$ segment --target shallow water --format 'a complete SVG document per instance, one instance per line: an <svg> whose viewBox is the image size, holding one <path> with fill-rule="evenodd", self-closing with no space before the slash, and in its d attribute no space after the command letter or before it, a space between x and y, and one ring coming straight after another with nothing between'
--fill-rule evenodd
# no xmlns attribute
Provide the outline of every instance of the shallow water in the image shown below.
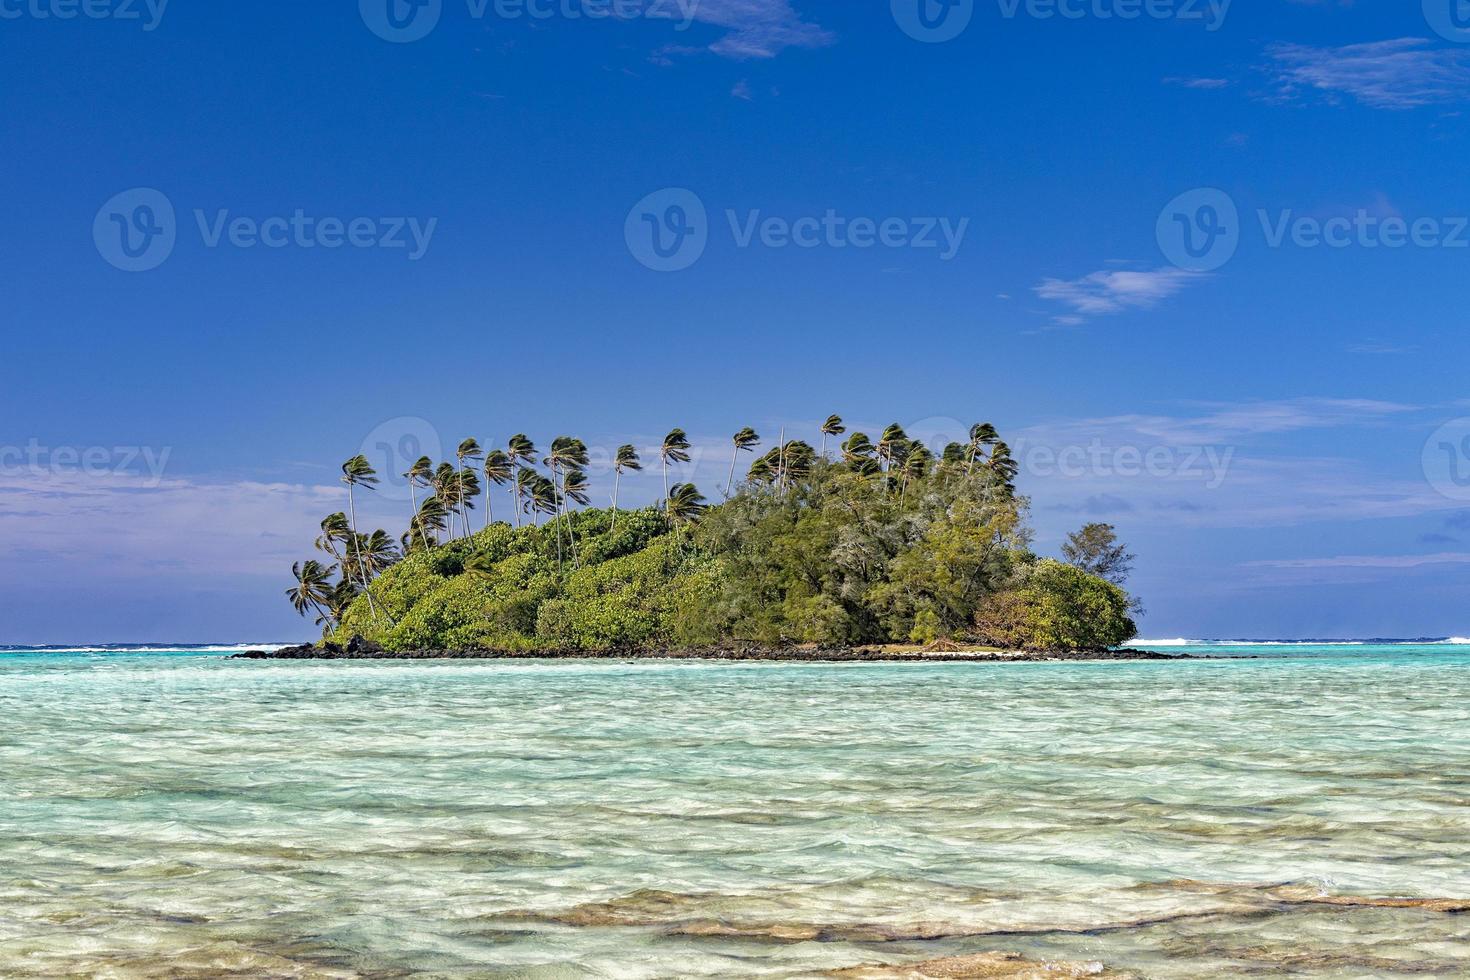
<svg viewBox="0 0 1470 980"><path fill-rule="evenodd" d="M661 662L238 662L214 654L0 653L0 976L812 976L857 964L910 963L995 949L1151 977L1467 975L1470 929L1470 646L1248 648L1229 646L1229 654L1272 653L1272 658L1199 663L830 665Z"/></svg>

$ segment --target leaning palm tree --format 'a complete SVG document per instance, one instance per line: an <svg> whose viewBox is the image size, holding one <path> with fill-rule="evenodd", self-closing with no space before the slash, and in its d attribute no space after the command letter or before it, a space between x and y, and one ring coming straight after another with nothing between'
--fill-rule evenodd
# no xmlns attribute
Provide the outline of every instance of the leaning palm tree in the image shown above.
<svg viewBox="0 0 1470 980"><path fill-rule="evenodd" d="M586 447L580 440L569 436L559 436L554 439L547 455L542 461L550 471L556 506L553 517L557 539L558 557L560 562L561 544L561 528L560 515L566 511L565 505L564 492L559 482L560 476L568 469L586 465L588 454Z"/></svg>
<svg viewBox="0 0 1470 980"><path fill-rule="evenodd" d="M468 512L476 507L476 501L481 493L481 486L476 470L469 468L459 470L456 476L456 495L460 504L460 508L463 518L465 537L472 535L472 530Z"/></svg>
<svg viewBox="0 0 1470 980"><path fill-rule="evenodd" d="M447 531L447 513L442 502L436 497L429 497L422 503L410 529L410 535L417 538L425 549L438 544L438 534Z"/></svg>
<svg viewBox="0 0 1470 980"><path fill-rule="evenodd" d="M725 495L727 499L733 490L733 478L738 455L740 451L754 452L754 447L759 444L760 437L752 427L745 427L733 436L732 460Z"/></svg>
<svg viewBox="0 0 1470 980"><path fill-rule="evenodd" d="M517 478L513 481L512 488L515 504L517 526L520 527L520 514L523 507L522 496L526 486L519 478L519 474L525 468L534 466L537 453L534 443L524 434L515 434L508 440L507 453L517 471Z"/></svg>
<svg viewBox="0 0 1470 980"><path fill-rule="evenodd" d="M1001 481L1003 487L1008 495L1013 495L1015 491L1015 481L1019 472L1019 463L1013 458L1009 446L1004 442L997 439L991 449L987 466Z"/></svg>
<svg viewBox="0 0 1470 980"><path fill-rule="evenodd" d="M840 450L844 461L850 465L857 464L873 458L875 452L875 448L869 436L862 432L855 432L841 444Z"/></svg>
<svg viewBox="0 0 1470 980"><path fill-rule="evenodd" d="M379 482L376 472L364 455L359 454L342 464L342 473L341 482L347 486L349 493L349 528L355 540L356 537L355 497L353 489L360 486L368 490L373 489ZM375 622L377 617L377 606L369 589L368 594L370 608ZM366 573L360 562L358 568L360 579L365 589L368 581Z"/></svg>
<svg viewBox="0 0 1470 980"><path fill-rule="evenodd" d="M455 534L455 524L454 517L459 513L459 496L461 489L458 472L450 462L441 462L435 471L432 481L434 496L443 506L448 518L448 537L453 538Z"/></svg>
<svg viewBox="0 0 1470 980"><path fill-rule="evenodd" d="M343 576L354 577L343 556L352 539L350 523L346 514L342 512L336 512L326 517L320 522L321 536L316 539L315 544L316 548L330 555L341 567Z"/></svg>
<svg viewBox="0 0 1470 980"><path fill-rule="evenodd" d="M296 610L303 618L309 610L313 610L324 617L329 607L331 590L330 579L337 566L324 566L315 559L294 563L291 571L296 583L285 592Z"/></svg>
<svg viewBox="0 0 1470 980"><path fill-rule="evenodd" d="M833 414L821 425L820 430L822 434L821 454L824 459L826 458L827 436L838 436L846 432L843 420L840 416Z"/></svg>
<svg viewBox="0 0 1470 980"><path fill-rule="evenodd" d="M344 621L347 610L360 593L358 587L348 578L343 575L327 593L324 614L318 617L316 624L325 628L339 626Z"/></svg>
<svg viewBox="0 0 1470 980"><path fill-rule="evenodd" d="M677 526L686 526L697 522L707 509L705 498L693 484L681 483L673 487L667 501L667 510L670 520Z"/></svg>
<svg viewBox="0 0 1470 980"><path fill-rule="evenodd" d="M892 423L885 429L875 447L875 456L884 463L885 471L891 471L894 465L901 460L909 441L906 433L898 423Z"/></svg>
<svg viewBox="0 0 1470 980"><path fill-rule="evenodd" d="M584 507L590 502L590 496L587 476L585 471L579 467L574 466L563 470L561 492L563 513L567 524L567 532L574 562L580 565L580 560L574 533L567 506L567 500Z"/></svg>
<svg viewBox="0 0 1470 980"><path fill-rule="evenodd" d="M618 508L618 494L621 475L625 472L637 472L643 469L640 458L635 447L630 444L619 446L615 454L613 464L615 475L615 481L612 502L613 507L612 522L612 530L615 531Z"/></svg>
<svg viewBox="0 0 1470 980"><path fill-rule="evenodd" d="M675 428L668 433L661 446L660 451L665 498L665 507L667 511L670 489L668 483L667 469L670 461L684 463L690 461L689 449L690 443L684 431L680 428Z"/></svg>
<svg viewBox="0 0 1470 980"><path fill-rule="evenodd" d="M537 513L533 505L532 497L539 481L545 479L533 469L527 468L518 468L513 483L514 493L518 508L528 514ZM519 527L519 517L517 521Z"/></svg>
<svg viewBox="0 0 1470 980"><path fill-rule="evenodd" d="M982 449L994 446L999 440L999 436L994 426L989 423L975 423L971 428L969 433L967 473L972 471L977 458Z"/></svg>
<svg viewBox="0 0 1470 980"><path fill-rule="evenodd" d="M418 504L416 498L416 490L420 487L428 487L432 485L433 469L432 460L427 456L421 456L403 475L410 491L411 501L410 525L418 512Z"/></svg>
<svg viewBox="0 0 1470 980"><path fill-rule="evenodd" d="M399 550L386 530L377 529L372 534L360 536L355 546L354 552L359 562L367 571L370 576L375 576L388 569L400 559Z"/></svg>
<svg viewBox="0 0 1470 980"><path fill-rule="evenodd" d="M460 443L456 451L456 457L462 471L470 471L466 464L480 461L485 453L475 438L467 438ZM461 494L461 515L464 521L466 537L470 532L467 509L473 506L472 500L478 493L478 485L475 486L476 494Z"/></svg>
<svg viewBox="0 0 1470 980"><path fill-rule="evenodd" d="M491 502L490 485L502 486L513 480L514 463L506 452L494 449L485 455L483 463L483 471L486 479L485 492L487 511L485 526L488 528L493 521L493 509Z"/></svg>

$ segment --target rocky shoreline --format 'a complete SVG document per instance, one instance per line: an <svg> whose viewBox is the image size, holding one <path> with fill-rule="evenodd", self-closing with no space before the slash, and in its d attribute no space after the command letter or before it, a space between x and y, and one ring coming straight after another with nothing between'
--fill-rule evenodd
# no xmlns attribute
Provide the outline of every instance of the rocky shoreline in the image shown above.
<svg viewBox="0 0 1470 980"><path fill-rule="evenodd" d="M304 644L272 651L252 650L232 655L231 659L260 660L451 660L477 659L574 660L626 660L647 659L845 663L850 662L969 662L1002 663L1077 661L1165 661L1215 659L1208 657L1129 649L1089 651L973 651L926 648L909 650L879 647L830 648L814 647L770 647L754 644L733 644L691 648L633 648L593 651L579 649L519 651L477 649L388 651L356 636L345 646L328 642L321 645Z"/></svg>

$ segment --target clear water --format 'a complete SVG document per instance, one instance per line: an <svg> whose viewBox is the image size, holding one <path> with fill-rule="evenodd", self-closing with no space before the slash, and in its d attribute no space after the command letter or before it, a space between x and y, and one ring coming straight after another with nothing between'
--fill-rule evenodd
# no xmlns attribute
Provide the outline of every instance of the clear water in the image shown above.
<svg viewBox="0 0 1470 980"><path fill-rule="evenodd" d="M817 665L559 662L328 663L227 661L217 652L0 652L0 976L561 977L813 976L860 964L905 964L990 950L1145 976L1470 976L1470 645L1221 648L1270 658L1197 663Z"/></svg>

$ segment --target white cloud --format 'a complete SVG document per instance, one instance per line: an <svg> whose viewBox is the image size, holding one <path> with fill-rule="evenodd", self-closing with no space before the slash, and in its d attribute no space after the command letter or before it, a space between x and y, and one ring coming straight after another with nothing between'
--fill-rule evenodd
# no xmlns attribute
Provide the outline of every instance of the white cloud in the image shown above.
<svg viewBox="0 0 1470 980"><path fill-rule="evenodd" d="M1033 289L1040 298L1063 304L1075 313L1057 317L1056 321L1065 325L1076 325L1080 317L1116 314L1131 309L1150 309L1195 282L1209 277L1205 274L1171 267L1164 267L1148 271L1119 269L1098 271L1074 280L1047 278Z"/></svg>
<svg viewBox="0 0 1470 980"><path fill-rule="evenodd" d="M665 10L668 17L691 17L694 21L727 29L728 33L708 46L708 50L721 56L738 60L773 58L789 47L815 48L834 44L835 36L818 25L805 21L792 5L791 0L699 0L684 13L685 7L677 4L651 7L650 12ZM681 45L663 49L660 55L665 62L669 55L690 53L693 49Z"/></svg>
<svg viewBox="0 0 1470 980"><path fill-rule="evenodd" d="M1266 49L1271 62L1266 69L1276 82L1278 97L1290 100L1298 97L1305 91L1322 93L1331 99L1344 94L1374 108L1405 110L1431 104L1464 101L1470 94L1470 50L1435 45L1422 38L1404 38L1327 49L1287 43L1273 44Z"/></svg>

